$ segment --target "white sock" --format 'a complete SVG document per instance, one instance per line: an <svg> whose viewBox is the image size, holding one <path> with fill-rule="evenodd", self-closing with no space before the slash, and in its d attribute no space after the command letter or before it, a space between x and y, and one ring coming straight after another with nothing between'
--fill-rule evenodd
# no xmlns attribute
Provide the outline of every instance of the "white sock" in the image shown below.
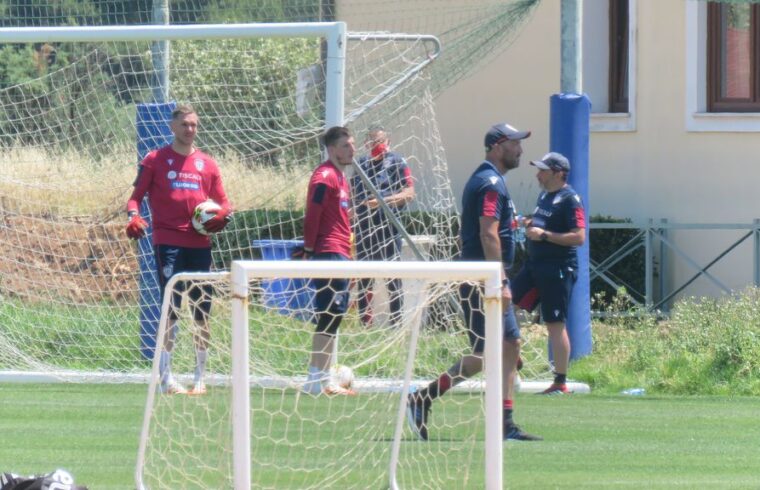
<svg viewBox="0 0 760 490"><path fill-rule="evenodd" d="M163 350L160 355L159 367L160 377L160 381L162 385L166 385L171 378L171 352L169 351Z"/></svg>
<svg viewBox="0 0 760 490"><path fill-rule="evenodd" d="M327 379L327 373L314 366L309 366L307 380L304 386L303 390L308 393L313 394L317 394L321 393L323 383L326 383Z"/></svg>
<svg viewBox="0 0 760 490"><path fill-rule="evenodd" d="M196 384L202 381L204 377L205 373L206 363L208 354L207 350L196 350L196 367L194 375L194 383Z"/></svg>

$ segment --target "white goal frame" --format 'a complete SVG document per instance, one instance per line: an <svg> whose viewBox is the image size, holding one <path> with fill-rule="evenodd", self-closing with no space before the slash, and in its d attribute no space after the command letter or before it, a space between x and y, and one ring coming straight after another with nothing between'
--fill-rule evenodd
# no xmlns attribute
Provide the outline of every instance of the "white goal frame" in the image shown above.
<svg viewBox="0 0 760 490"><path fill-rule="evenodd" d="M346 22L312 22L310 23L261 23L239 24L173 25L46 27L32 27L0 28L0 43L72 42L117 41L161 41L184 40L238 39L247 39L257 37L313 37L326 39L327 53L326 61L325 128L343 124L344 116L344 94L347 30Z"/></svg>
<svg viewBox="0 0 760 490"><path fill-rule="evenodd" d="M232 383L233 481L235 490L246 490L250 488L251 474L251 445L250 389L248 311L249 283L252 279L295 278L386 278L390 275L403 279L461 281L481 281L485 283L484 305L486 324L485 328L484 371L486 384L485 397L485 487L490 490L502 489L503 476L502 419L501 318L502 314L501 293L501 266L495 262L411 262L267 261L234 261L231 268L232 320ZM399 405L389 467L389 484L392 489L398 488L395 477L408 393L411 381L412 367L420 325L416 324L413 328L403 384L399 397Z"/></svg>

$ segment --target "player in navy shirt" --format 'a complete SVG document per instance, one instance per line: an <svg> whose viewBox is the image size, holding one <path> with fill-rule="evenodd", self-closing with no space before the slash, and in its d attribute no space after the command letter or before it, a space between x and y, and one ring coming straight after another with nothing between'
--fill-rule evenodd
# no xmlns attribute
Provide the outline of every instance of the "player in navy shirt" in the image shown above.
<svg viewBox="0 0 760 490"><path fill-rule="evenodd" d="M566 181L570 168L570 162L561 154L553 152L547 154L540 160L530 162L538 169L537 178L543 191L539 196L533 216L527 221L526 236L528 240L528 260L512 284L514 302L521 308L532 311L540 301L542 317L547 326L551 346L554 357L554 382L542 393L547 394L568 393L566 378L570 353L570 344L565 325L571 292L577 277L577 248L585 243L585 213L580 197Z"/></svg>
<svg viewBox="0 0 760 490"><path fill-rule="evenodd" d="M357 172L351 180L352 197L354 204L354 234L357 260L400 260L401 235L380 205L376 196ZM357 164L384 202L396 216L415 196L414 185L409 167L401 155L389 149L389 139L385 130L379 126L369 130L366 144L369 154L360 158ZM396 326L400 325L403 305L402 281L394 277L385 282L389 295L390 303L389 307L391 324ZM373 279L360 279L358 286L359 291L358 302L361 321L366 325L371 325L373 317L371 306Z"/></svg>
<svg viewBox="0 0 760 490"><path fill-rule="evenodd" d="M197 233L191 223L192 214L198 204L211 198L223 208L203 225L208 233L220 232L230 220L231 207L224 190L219 169L215 161L194 146L198 125L198 116L190 105L180 105L173 111L170 128L175 138L170 145L149 153L140 164L133 192L127 203L129 222L125 230L129 238L138 239L144 236L148 225L137 211L144 196L148 195L152 221L152 239L162 302L167 281L178 272L209 272L212 261L210 236ZM171 376L171 358L177 324L177 311L181 304L182 283L178 283L172 294L172 304L167 332L160 358L161 388L164 393L200 395L205 394L204 376L210 332L208 322L211 305L211 288L194 286L188 292L192 307L195 326L196 365L193 389L188 392Z"/></svg>
<svg viewBox="0 0 760 490"><path fill-rule="evenodd" d="M315 169L309 183L304 221L304 258L316 260L350 260L350 199L348 182L344 172L345 167L352 164L355 150L353 137L347 127L331 127L325 134L323 140L329 158ZM308 377L303 389L306 393L317 395L323 392L330 394L353 394L349 391L328 383L335 335L347 309L349 280L344 278L330 279L314 279L312 283L315 290L316 329L312 339L312 347L308 370Z"/></svg>
<svg viewBox="0 0 760 490"><path fill-rule="evenodd" d="M503 438L508 439L532 441L542 439L523 431L513 422L513 402L514 382L520 351L520 332L511 303L511 291L506 271L511 267L514 256L514 243L512 227L514 208L503 176L506 172L519 166L519 160L522 153L521 140L530 136L530 132L518 130L508 124L502 123L491 127L485 137L486 159L477 168L466 184L463 193L461 223L462 260L497 261L503 265L502 285L503 322ZM455 385L479 373L483 366L485 323L481 286L464 283L460 288L461 302L472 350L426 387L408 397L408 418L411 429L422 439L427 441L429 417L432 402Z"/></svg>

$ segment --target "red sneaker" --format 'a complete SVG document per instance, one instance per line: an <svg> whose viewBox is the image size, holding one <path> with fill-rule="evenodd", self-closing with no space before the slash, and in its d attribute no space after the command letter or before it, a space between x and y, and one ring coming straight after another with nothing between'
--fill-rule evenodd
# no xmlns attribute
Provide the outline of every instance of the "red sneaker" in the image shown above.
<svg viewBox="0 0 760 490"><path fill-rule="evenodd" d="M544 395L560 395L573 393L567 388L567 385L563 383L563 384L552 383L547 389L537 394Z"/></svg>

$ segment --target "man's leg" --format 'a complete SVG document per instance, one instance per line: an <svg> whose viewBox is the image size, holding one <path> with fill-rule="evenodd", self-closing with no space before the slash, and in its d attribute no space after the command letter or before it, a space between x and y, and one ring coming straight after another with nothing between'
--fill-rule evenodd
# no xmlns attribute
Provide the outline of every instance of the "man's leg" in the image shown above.
<svg viewBox="0 0 760 490"><path fill-rule="evenodd" d="M526 433L514 423L514 382L517 372L517 367L520 356L520 331L513 307L509 305L503 316L503 330L504 340L502 348L502 359L503 419L503 439L508 440L533 441L542 440L542 437Z"/></svg>
<svg viewBox="0 0 760 490"><path fill-rule="evenodd" d="M193 386L188 393L192 395L202 395L206 393L205 378L206 365L208 357L208 349L210 342L210 323L209 323L211 308L212 287L206 284L201 286L195 285L188 290L188 297L194 322L193 338L196 354L196 361ZM186 263L185 270L193 271L206 272L211 269L212 257L210 248L204 249L185 249Z"/></svg>
<svg viewBox="0 0 760 490"><path fill-rule="evenodd" d="M317 325L312 341L312 347L306 383L303 388L305 392L316 395L322 392L323 388L328 387L329 373L334 345L334 339L347 308L348 298L348 289L349 281L345 279L331 279L327 280L313 280L316 291L315 298L315 306L317 313ZM347 392L337 394L351 394Z"/></svg>
<svg viewBox="0 0 760 490"><path fill-rule="evenodd" d="M163 345L159 361L160 389L162 393L173 394L185 394L186 390L173 378L171 370L172 353L178 328L177 320L179 308L181 307L181 298L182 284L177 284L175 290L171 291L171 304L164 337L161 341ZM162 304L164 298L166 285L171 277L177 272L179 264L183 263L179 248L165 245L158 245L153 248L159 281L160 297Z"/></svg>
<svg viewBox="0 0 760 490"><path fill-rule="evenodd" d="M389 306L390 314L390 324L394 327L401 327L403 316L403 287L402 280L398 278L392 278L387 281L386 285L389 295L390 302Z"/></svg>
<svg viewBox="0 0 760 490"><path fill-rule="evenodd" d="M391 278L386 281L386 288L388 292L389 300L390 324L394 327L401 327L403 316L403 284L401 278ZM401 239L397 237L395 238L388 238L386 248L384 252L386 260L400 261L401 257L400 252L402 244Z"/></svg>
<svg viewBox="0 0 760 490"><path fill-rule="evenodd" d="M358 303L360 320L364 326L371 326L373 321L373 313L372 309L373 293L372 288L374 283L374 279L358 279Z"/></svg>
<svg viewBox="0 0 760 490"><path fill-rule="evenodd" d="M432 402L453 387L478 373L482 370L482 353L464 356L436 379L420 390L409 394L407 401L407 417L409 425L414 433L422 440L428 440L428 425Z"/></svg>
<svg viewBox="0 0 760 490"><path fill-rule="evenodd" d="M553 355L554 367L554 380L552 384L544 393L547 394L556 394L569 393L566 383L566 376L568 371L571 346L564 322L552 322L546 324L548 331L550 343Z"/></svg>
<svg viewBox="0 0 760 490"><path fill-rule="evenodd" d="M428 431L429 415L433 401L464 380L482 371L482 354L484 346L485 318L483 312L479 285L464 283L459 287L460 299L465 322L468 327L468 337L474 353L464 356L436 379L420 390L409 395L407 401L407 416L409 425L413 432L422 440L428 440Z"/></svg>
<svg viewBox="0 0 760 490"><path fill-rule="evenodd" d="M543 319L546 324L553 356L555 377L552 384L542 394L560 394L569 393L566 383L571 347L566 329L566 320L570 297L577 275L574 268L561 264L547 264L540 270L539 287L542 300L541 310Z"/></svg>

